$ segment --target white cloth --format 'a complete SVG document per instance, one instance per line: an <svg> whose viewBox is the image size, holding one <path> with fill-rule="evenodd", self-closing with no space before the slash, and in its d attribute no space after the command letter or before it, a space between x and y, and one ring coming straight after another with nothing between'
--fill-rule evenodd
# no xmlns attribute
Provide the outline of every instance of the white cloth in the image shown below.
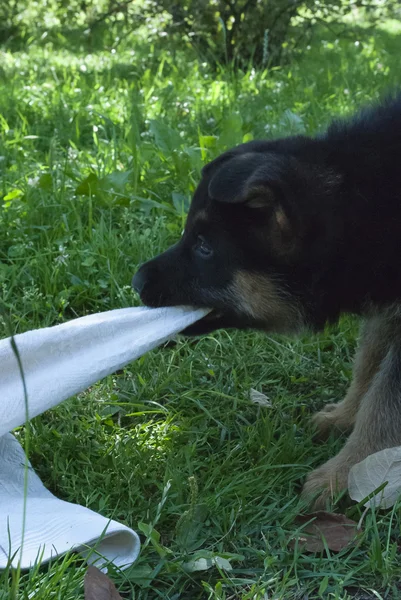
<svg viewBox="0 0 401 600"><path fill-rule="evenodd" d="M11 345L11 338L0 340L0 437L0 479L0 568L5 568L10 557L15 566L20 559L22 568L27 568L37 561L44 562L71 549L82 551L95 546L95 553L88 553L88 561L93 562L100 554L120 567L128 566L137 558L139 551L139 538L134 531L123 525L105 518L84 507L62 501L54 497L43 485L33 470L29 468L24 542L21 551L24 495L25 454L17 440L8 432L25 422L26 411L23 385L17 359ZM14 337L22 363L28 399L28 414L30 419L85 389L97 381L121 368L178 333L207 314L208 310L179 307L158 309L136 308L120 309L79 318L57 326L27 332Z"/></svg>

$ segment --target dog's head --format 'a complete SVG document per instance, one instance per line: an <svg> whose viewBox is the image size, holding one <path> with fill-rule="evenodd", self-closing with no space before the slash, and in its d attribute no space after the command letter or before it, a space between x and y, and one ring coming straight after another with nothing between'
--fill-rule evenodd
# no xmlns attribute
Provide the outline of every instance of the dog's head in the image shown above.
<svg viewBox="0 0 401 600"><path fill-rule="evenodd" d="M212 308L210 314L187 330L188 334L203 334L218 328L252 328L280 332L299 331L308 321L303 294L309 254L318 228L311 214L304 222L309 198L322 192L316 188L318 179L298 159L274 142L254 142L239 147L220 156L204 168L201 181L194 195L183 236L179 242L160 255L141 266L133 280L133 285L146 305L153 307L183 305Z"/></svg>

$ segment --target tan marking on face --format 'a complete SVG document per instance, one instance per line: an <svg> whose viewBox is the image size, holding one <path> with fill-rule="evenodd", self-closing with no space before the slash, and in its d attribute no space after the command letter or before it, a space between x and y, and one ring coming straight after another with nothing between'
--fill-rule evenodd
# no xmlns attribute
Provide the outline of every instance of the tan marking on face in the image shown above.
<svg viewBox="0 0 401 600"><path fill-rule="evenodd" d="M291 230L290 224L287 216L284 211L280 206L276 211L275 213L275 217L278 225L281 231L285 234L289 234Z"/></svg>
<svg viewBox="0 0 401 600"><path fill-rule="evenodd" d="M273 280L266 275L250 273L245 271L238 271L234 278L231 291L237 309L257 320L265 323L267 330L278 332L292 332L300 330L303 324L303 320L302 313L296 302L280 290Z"/></svg>

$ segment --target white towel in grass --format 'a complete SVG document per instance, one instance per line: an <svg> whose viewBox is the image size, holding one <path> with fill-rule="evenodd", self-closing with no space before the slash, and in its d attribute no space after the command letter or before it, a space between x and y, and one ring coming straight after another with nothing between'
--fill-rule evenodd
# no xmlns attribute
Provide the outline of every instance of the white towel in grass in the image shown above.
<svg viewBox="0 0 401 600"><path fill-rule="evenodd" d="M11 344L11 338L0 340L0 524L0 568L4 568L10 559L15 566L19 560L24 569L39 561L44 562L71 549L82 551L87 554L88 561L99 563L99 555L121 567L130 565L137 558L139 551L139 538L135 532L124 525L108 519L84 507L59 500L45 488L33 470L29 468L24 543L22 537L24 490L25 454L19 443L9 431L25 422L26 413L23 384L17 358ZM207 314L208 310L179 307L158 309L136 308L120 309L79 318L57 326L27 332L14 337L23 368L28 400L28 415L32 418L85 389L97 381L121 368L172 337Z"/></svg>

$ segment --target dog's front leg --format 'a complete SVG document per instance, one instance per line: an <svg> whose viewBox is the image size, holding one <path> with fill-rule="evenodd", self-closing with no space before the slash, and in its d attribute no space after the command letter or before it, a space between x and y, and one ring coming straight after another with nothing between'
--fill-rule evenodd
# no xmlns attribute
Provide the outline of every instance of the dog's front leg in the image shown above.
<svg viewBox="0 0 401 600"><path fill-rule="evenodd" d="M328 404L313 416L312 420L317 429L316 438L321 439L327 438L330 432L341 433L351 430L355 423L357 414L363 397L368 390L374 377L378 371L381 363L387 352L394 333L394 325L393 320L385 315L374 315L366 320L361 329L359 346L355 357L352 380L344 400L336 404Z"/></svg>
<svg viewBox="0 0 401 600"><path fill-rule="evenodd" d="M369 389L363 397L356 419L354 429L344 447L339 454L311 473L308 477L303 490L303 495L308 497L317 496L315 503L315 508L322 508L334 494L348 487L348 474L353 465L363 460L369 455L382 449L401 445L401 334L391 341L389 349L381 364L378 372L374 377Z"/></svg>

